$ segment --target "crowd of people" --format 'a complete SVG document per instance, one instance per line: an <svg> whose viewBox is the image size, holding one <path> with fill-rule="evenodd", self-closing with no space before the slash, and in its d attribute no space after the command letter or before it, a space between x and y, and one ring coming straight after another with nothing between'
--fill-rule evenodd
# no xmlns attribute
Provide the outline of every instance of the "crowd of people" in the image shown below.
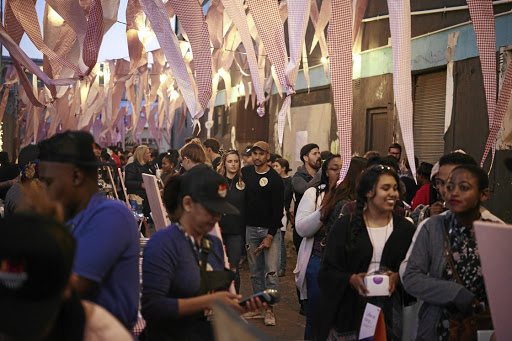
<svg viewBox="0 0 512 341"><path fill-rule="evenodd" d="M292 240L297 259L293 273L305 323L304 340L355 340L368 302L381 308L388 340L450 340L452 320L462 320L488 305L473 223L478 220L504 223L481 205L489 198L489 178L472 157L460 150L445 154L436 164L414 161L418 170L415 179L398 143L391 144L386 156L370 150L363 156L353 156L345 178L338 182L343 159L337 154L322 150L313 142L300 148L301 165L291 177L289 160L272 153L268 143L260 140L241 151L224 149L216 139L189 138L181 149L159 153L141 144L128 153L114 147L102 149L87 132L68 131L21 149L17 165L8 162L8 156L0 153L0 193L5 201L4 219L0 221L0 340L214 340L211 322L213 302L221 302L246 319L263 318L265 326L275 326L279 322L272 305L254 297L240 306L240 263L247 258L254 295L269 289L279 291L279 279L286 275L287 239ZM152 234L141 228L131 206L125 204L123 182L128 195L142 200L142 214L151 226L151 211L142 174L155 175L162 188L161 194L171 225ZM404 327L403 308L422 302L414 331ZM386 294L374 294L367 281L374 276L386 277ZM103 188L109 178L121 200L108 199ZM149 239L141 252L141 236ZM133 328L143 320L143 330Z"/></svg>

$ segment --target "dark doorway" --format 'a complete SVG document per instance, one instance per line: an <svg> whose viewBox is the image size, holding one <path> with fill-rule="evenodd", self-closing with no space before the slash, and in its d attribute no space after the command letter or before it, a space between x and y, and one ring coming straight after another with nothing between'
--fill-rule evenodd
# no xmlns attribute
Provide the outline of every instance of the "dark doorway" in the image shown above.
<svg viewBox="0 0 512 341"><path fill-rule="evenodd" d="M391 136L389 136L388 121L388 115L387 108L375 108L367 110L366 140L365 147L365 151L369 151L371 150L378 151L382 155L387 155L387 148L391 140Z"/></svg>

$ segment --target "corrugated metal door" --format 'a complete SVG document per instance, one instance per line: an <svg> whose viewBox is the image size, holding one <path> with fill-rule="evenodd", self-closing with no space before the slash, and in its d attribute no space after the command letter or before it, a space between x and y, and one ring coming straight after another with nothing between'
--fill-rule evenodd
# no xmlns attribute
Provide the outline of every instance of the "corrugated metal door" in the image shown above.
<svg viewBox="0 0 512 341"><path fill-rule="evenodd" d="M445 112L446 80L446 71L442 71L419 75L415 77L414 104L414 115L413 119L414 129L414 134L415 154L421 162L428 162L433 163L437 162L444 153L444 134Z"/></svg>

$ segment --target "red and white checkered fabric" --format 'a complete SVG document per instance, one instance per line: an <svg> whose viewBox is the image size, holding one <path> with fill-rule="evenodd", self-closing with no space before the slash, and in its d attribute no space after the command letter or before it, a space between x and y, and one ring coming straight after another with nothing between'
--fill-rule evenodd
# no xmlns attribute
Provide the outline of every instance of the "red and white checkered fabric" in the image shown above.
<svg viewBox="0 0 512 341"><path fill-rule="evenodd" d="M291 105L291 96L295 94L295 92L293 88L296 82L299 67L300 63L302 50L304 45L304 39L305 33L309 19L309 13L311 6L311 0L288 0L287 6L288 10L288 23L289 41L290 59L285 70L286 79L288 84L287 89L287 96L278 115L278 138L280 146L282 146L284 136L284 132L287 114ZM290 123L292 118L288 116Z"/></svg>
<svg viewBox="0 0 512 341"><path fill-rule="evenodd" d="M337 121L337 130L342 161L342 167L340 174L339 183L345 178L350 164L352 149L351 136L352 138L352 120L353 102L352 79L352 0L332 0L331 18L328 29L327 38L327 42L329 54L329 63L331 83L334 105Z"/></svg>
<svg viewBox="0 0 512 341"><path fill-rule="evenodd" d="M504 117L510 96L510 83L512 75L508 67L502 88L500 92L497 105L496 101L497 84L496 79L496 49L495 22L492 0L467 0L473 25L475 31L481 64L485 94L487 105L489 124L489 133L485 148L481 162L482 167L490 151L492 150L492 156L490 170L494 162L496 138Z"/></svg>
<svg viewBox="0 0 512 341"><path fill-rule="evenodd" d="M410 0L387 0L390 19L390 27L392 42L393 64L393 88L396 106L398 113L402 135L408 160L414 160L413 120L412 86L411 73L411 23ZM411 170L414 177L416 176L416 167L414 162L410 162Z"/></svg>
<svg viewBox="0 0 512 341"><path fill-rule="evenodd" d="M300 58L302 51L302 46L309 16L310 0L290 0L287 2L288 12L289 38L290 48L290 61L288 66L288 60L284 35L284 29L279 11L278 3L273 0L248 0L248 4L252 14L255 24L264 46L266 52L276 72L280 85L284 86L287 90L287 96L278 115L278 132L279 144L282 146L287 111L291 104L291 97L295 92L293 87L296 80Z"/></svg>
<svg viewBox="0 0 512 341"><path fill-rule="evenodd" d="M495 153L496 139L504 118L512 93L512 65L508 65L503 82L499 94L498 101L496 106L496 110L494 115L493 120L489 128L490 130L481 162L481 167L482 167L488 155L490 150L492 150L492 154L491 165L489 171L489 173L491 169L494 161Z"/></svg>
<svg viewBox="0 0 512 341"><path fill-rule="evenodd" d="M87 24L87 29L84 41L83 51L82 53L84 64L88 66L90 71L94 67L97 61L100 46L102 41L104 28L103 19L103 12L101 2L100 0L91 0L91 6L89 12Z"/></svg>
<svg viewBox="0 0 512 341"><path fill-rule="evenodd" d="M12 13L16 18L22 29L26 33L29 38L40 51L51 59L56 61L82 75L81 71L78 67L49 48L44 42L41 33L39 25L34 25L34 23L38 23L37 15L33 1L19 0L7 0L6 5L11 7Z"/></svg>
<svg viewBox="0 0 512 341"><path fill-rule="evenodd" d="M265 114L264 107L265 97L263 89L263 82L260 76L258 68L258 64L254 50L254 46L252 38L250 34L242 2L237 0L222 0L222 3L226 12L233 22L239 33L246 52L247 60L249 65L252 83L254 89L259 103L258 113L261 117Z"/></svg>
<svg viewBox="0 0 512 341"><path fill-rule="evenodd" d="M196 81L198 92L198 99L202 109L205 110L212 95L212 60L210 48L210 42L208 28L201 6L197 0L169 0L182 26L188 37L191 46L194 62L196 77ZM194 116L195 119L201 116Z"/></svg>
<svg viewBox="0 0 512 341"><path fill-rule="evenodd" d="M188 70L182 55L178 40L171 26L167 11L163 3L159 0L139 0L146 15L149 19L158 41L163 51L170 66L173 75L176 81L192 117L201 117L203 113L200 105L197 105L192 76L189 75Z"/></svg>
<svg viewBox="0 0 512 341"><path fill-rule="evenodd" d="M477 44L481 63L489 120L489 126L491 126L496 105L496 49L495 26L494 14L492 0L467 0L471 17L477 40Z"/></svg>
<svg viewBox="0 0 512 341"><path fill-rule="evenodd" d="M276 84L276 88L280 85L285 87L290 95L288 95L284 102L281 110L278 116L278 132L283 132L283 134L279 134L279 142L282 146L282 136L284 133L284 128L285 120L282 118L283 112L285 116L287 111L286 106L290 105L292 99L288 97L294 92L292 87L287 81L285 70L288 57L285 44L284 27L280 15L277 1L271 0L247 0L257 30L269 59L274 67L280 84Z"/></svg>

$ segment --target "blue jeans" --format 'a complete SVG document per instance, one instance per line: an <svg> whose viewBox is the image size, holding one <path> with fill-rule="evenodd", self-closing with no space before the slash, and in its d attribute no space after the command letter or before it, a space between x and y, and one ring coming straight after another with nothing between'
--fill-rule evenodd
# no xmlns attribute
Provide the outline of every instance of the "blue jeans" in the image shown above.
<svg viewBox="0 0 512 341"><path fill-rule="evenodd" d="M281 269L284 273L286 269L286 260L287 254L285 242L285 235L286 231L280 231L281 235L281 252L280 271Z"/></svg>
<svg viewBox="0 0 512 341"><path fill-rule="evenodd" d="M235 275L235 288L237 293L239 293L240 287L240 283L239 264L241 256L242 246L242 236L235 234L222 234L223 241L226 249L226 253L232 270L233 269L236 270Z"/></svg>
<svg viewBox="0 0 512 341"><path fill-rule="evenodd" d="M279 279L278 273L280 262L281 248L281 235L278 231L272 240L270 248L262 251L257 256L253 253L259 246L268 233L268 228L247 226L246 233L246 245L248 261L251 274L251 281L254 293L260 292L266 289L273 289L278 290Z"/></svg>
<svg viewBox="0 0 512 341"><path fill-rule="evenodd" d="M320 267L321 263L321 258L313 254L310 258L306 271L306 275L307 301L305 301L306 323L304 334L304 340L311 340L316 334L316 330L313 324L313 320L317 309L319 300L320 292L317 280Z"/></svg>

